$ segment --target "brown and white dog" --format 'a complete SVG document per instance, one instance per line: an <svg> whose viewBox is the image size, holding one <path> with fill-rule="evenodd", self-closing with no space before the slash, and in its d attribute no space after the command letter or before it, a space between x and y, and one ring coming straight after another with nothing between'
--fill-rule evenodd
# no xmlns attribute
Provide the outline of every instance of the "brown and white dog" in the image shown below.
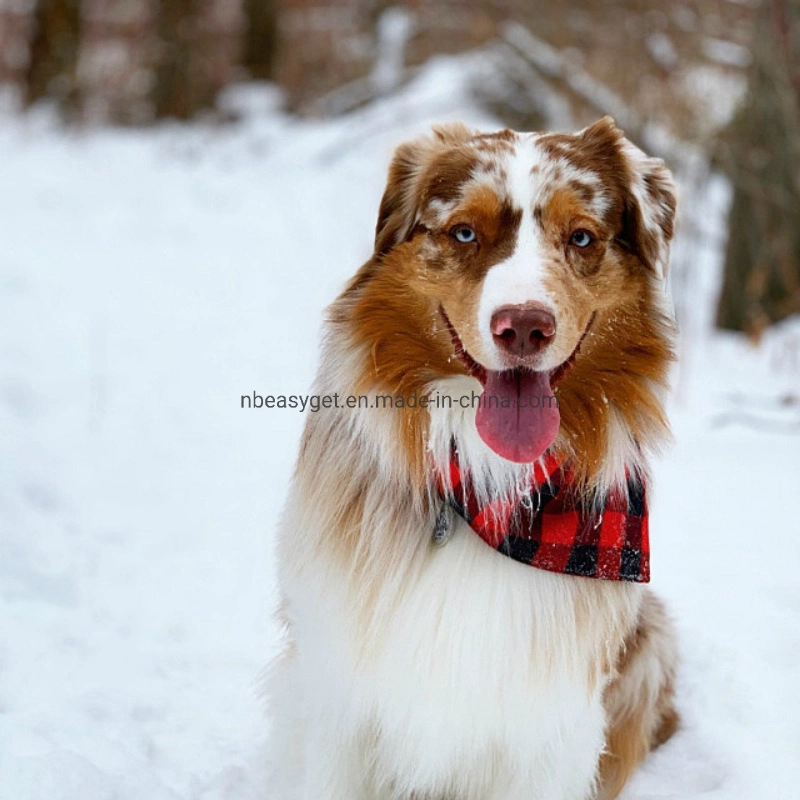
<svg viewBox="0 0 800 800"><path fill-rule="evenodd" d="M673 684L677 658L673 632L659 601L636 580L601 580L530 567L491 548L457 514L446 519L446 544L435 544L453 452L483 506L532 496L535 465L556 456L569 472L573 494L585 508L603 509L608 496L628 493L631 475L646 481L647 458L668 433L662 403L673 349L673 332L663 288L675 210L674 184L661 161L646 157L606 118L577 134L479 133L451 124L397 148L379 213L374 253L331 307L315 392L340 398L336 406L309 417L280 533L279 564L287 647L271 671L276 773L269 794L277 800L558 800L615 797L642 758L676 729ZM376 402L379 395L438 399L391 409ZM524 407L519 398L549 394L556 404ZM347 407L343 397L370 397L370 407ZM493 395L495 406L473 400Z"/></svg>

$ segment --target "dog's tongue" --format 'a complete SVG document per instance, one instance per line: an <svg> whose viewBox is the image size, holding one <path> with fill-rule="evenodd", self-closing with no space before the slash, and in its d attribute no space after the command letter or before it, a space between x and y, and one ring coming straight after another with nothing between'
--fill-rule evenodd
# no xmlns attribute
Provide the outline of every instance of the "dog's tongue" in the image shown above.
<svg viewBox="0 0 800 800"><path fill-rule="evenodd" d="M521 463L533 462L552 444L558 432L560 421L560 414L550 386L549 373L517 370L487 371L487 378L476 415L476 424L478 432L485 443L498 454L510 461Z"/></svg>

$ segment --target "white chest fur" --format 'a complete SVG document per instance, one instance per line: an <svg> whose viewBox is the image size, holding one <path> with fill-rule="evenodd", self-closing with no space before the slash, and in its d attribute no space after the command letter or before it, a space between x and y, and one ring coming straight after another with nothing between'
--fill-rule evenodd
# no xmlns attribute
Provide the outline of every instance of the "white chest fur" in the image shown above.
<svg viewBox="0 0 800 800"><path fill-rule="evenodd" d="M371 592L355 591L324 556L284 564L284 586L294 642L293 655L282 667L290 674L277 677L286 730L295 730L303 755L280 798L311 800L563 800L591 797L597 758L603 743L604 718L601 699L605 678L598 670L613 629L633 615L638 596L637 587L550 574L514 562L483 544L460 519L454 537L442 548L432 548L398 581L394 575L379 576Z"/></svg>

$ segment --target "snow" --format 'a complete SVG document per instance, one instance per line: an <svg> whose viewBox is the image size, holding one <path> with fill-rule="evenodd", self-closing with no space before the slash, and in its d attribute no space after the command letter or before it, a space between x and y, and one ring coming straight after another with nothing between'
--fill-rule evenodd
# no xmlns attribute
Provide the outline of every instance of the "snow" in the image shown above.
<svg viewBox="0 0 800 800"><path fill-rule="evenodd" d="M496 124L471 106L456 66L442 60L421 74L399 97L342 120L324 123L296 122L278 112L273 95L244 91L237 101L251 110L233 127L168 126L148 131L59 132L43 114L0 118L0 615L0 800L219 800L271 798L262 776L262 754L270 723L259 693L259 675L277 646L272 539L304 418L297 410L241 410L241 394L303 393L313 377L322 310L367 255L391 147L430 122L456 118L487 128ZM790 323L771 333L761 349L708 332L719 241L711 240L696 287L700 319L681 348L687 361L671 411L677 440L657 466L653 500L653 586L667 599L680 629L684 660L678 691L685 727L637 774L626 800L658 798L786 798L798 795L800 728L795 677L800 666L800 540L795 515L799 441L772 423L798 421L798 406L773 399L800 395L800 325ZM749 424L768 409L767 429ZM719 223L723 202L706 212Z"/></svg>
<svg viewBox="0 0 800 800"><path fill-rule="evenodd" d="M414 17L409 11L396 7L390 7L381 13L377 23L376 59L371 75L372 82L377 93L384 94L399 86L403 78L404 70L405 52L413 32L414 24Z"/></svg>

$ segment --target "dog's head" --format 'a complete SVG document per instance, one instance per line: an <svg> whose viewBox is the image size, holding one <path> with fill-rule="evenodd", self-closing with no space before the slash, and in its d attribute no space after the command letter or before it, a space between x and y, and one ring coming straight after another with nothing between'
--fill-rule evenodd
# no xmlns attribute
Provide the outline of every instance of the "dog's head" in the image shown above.
<svg viewBox="0 0 800 800"><path fill-rule="evenodd" d="M446 375L467 374L481 382L483 395L474 412L480 438L497 454L513 462L533 462L555 442L581 462L589 473L602 457L615 418L623 419L631 439L645 438L648 428L664 422L652 387L664 382L670 354L669 325L659 303L675 216L675 187L661 160L649 158L627 140L609 117L576 134L475 133L460 125L449 125L397 148L378 216L374 256L356 275L345 294L356 342L367 347L371 357L361 384L399 394L418 393Z"/></svg>

